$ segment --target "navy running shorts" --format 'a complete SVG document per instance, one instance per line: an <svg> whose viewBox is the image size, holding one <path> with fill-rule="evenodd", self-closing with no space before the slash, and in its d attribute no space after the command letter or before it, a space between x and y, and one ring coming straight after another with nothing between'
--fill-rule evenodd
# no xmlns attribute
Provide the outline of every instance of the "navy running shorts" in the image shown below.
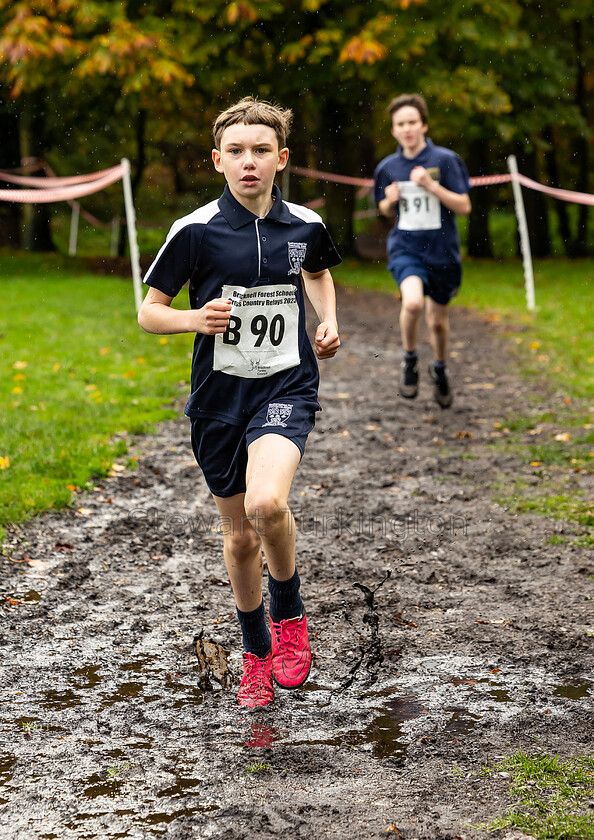
<svg viewBox="0 0 594 840"><path fill-rule="evenodd" d="M442 268L429 267L417 256L410 254L404 254L391 258L388 267L399 287L403 280L410 276L419 276L423 282L424 294L439 304L446 305L457 293L461 284L462 274L461 265L453 265Z"/></svg>
<svg viewBox="0 0 594 840"><path fill-rule="evenodd" d="M248 457L248 446L263 435L271 433L283 435L292 441L303 455L307 438L315 424L315 414L319 407L317 403L291 398L280 398L264 405L245 425L232 425L213 418L192 418L191 431L192 449L210 490L215 496L227 497L246 492L246 473Z"/></svg>

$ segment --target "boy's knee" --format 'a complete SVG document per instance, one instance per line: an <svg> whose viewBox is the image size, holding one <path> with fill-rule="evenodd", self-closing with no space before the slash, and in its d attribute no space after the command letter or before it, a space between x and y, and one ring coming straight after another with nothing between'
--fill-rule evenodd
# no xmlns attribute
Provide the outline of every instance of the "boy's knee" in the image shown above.
<svg viewBox="0 0 594 840"><path fill-rule="evenodd" d="M245 505L246 515L257 533L265 533L268 528L277 526L286 519L288 512L287 504L285 499L281 499L269 493L261 493L255 492L251 494L247 491L245 499Z"/></svg>
<svg viewBox="0 0 594 840"><path fill-rule="evenodd" d="M409 300L404 299L402 302L402 308L410 317L419 318L423 310L423 300L414 298Z"/></svg>
<svg viewBox="0 0 594 840"><path fill-rule="evenodd" d="M251 559L261 546L261 541L258 535L249 524L244 531L242 528L240 531L225 535L225 545L237 561L247 560Z"/></svg>
<svg viewBox="0 0 594 840"><path fill-rule="evenodd" d="M446 331L448 325L447 316L437 315L431 315L427 320L428 327L435 333L442 333Z"/></svg>

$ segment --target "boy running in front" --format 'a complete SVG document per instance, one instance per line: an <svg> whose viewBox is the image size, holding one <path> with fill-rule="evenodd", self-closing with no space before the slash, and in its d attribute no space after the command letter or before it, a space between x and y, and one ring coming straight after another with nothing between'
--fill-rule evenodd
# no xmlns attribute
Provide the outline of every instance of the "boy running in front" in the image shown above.
<svg viewBox="0 0 594 840"><path fill-rule="evenodd" d="M213 126L213 164L228 182L221 197L174 223L144 282L150 287L137 318L145 331L158 334L195 332L190 395L185 412L191 419L191 438L194 454L225 523L232 523L224 535L224 558L234 594L243 640L243 674L237 698L240 706L265 706L274 699L273 681L285 688L299 687L307 678L311 664L306 618L295 561L295 523L287 502L292 481L319 409L317 360L334 357L339 346L334 285L329 269L341 260L319 215L305 208L285 202L273 178L286 167L290 150L285 146L293 113L248 96L219 115ZM306 332L303 288L320 319L315 335L315 355ZM270 631L267 624L262 595L263 551L266 558L270 599ZM171 308L171 301L189 280L190 311Z"/></svg>

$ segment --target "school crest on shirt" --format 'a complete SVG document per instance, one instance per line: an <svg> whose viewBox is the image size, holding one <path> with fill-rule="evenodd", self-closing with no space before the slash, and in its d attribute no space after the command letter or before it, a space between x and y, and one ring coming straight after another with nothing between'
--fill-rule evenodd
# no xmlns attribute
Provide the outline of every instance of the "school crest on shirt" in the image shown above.
<svg viewBox="0 0 594 840"><path fill-rule="evenodd" d="M293 404L271 403L268 406L266 421L262 427L275 426L287 427L286 421L288 420L292 412L293 408Z"/></svg>
<svg viewBox="0 0 594 840"><path fill-rule="evenodd" d="M306 255L307 243L299 242L288 242L288 256L290 267L288 275L294 274L299 275L301 271L301 267Z"/></svg>

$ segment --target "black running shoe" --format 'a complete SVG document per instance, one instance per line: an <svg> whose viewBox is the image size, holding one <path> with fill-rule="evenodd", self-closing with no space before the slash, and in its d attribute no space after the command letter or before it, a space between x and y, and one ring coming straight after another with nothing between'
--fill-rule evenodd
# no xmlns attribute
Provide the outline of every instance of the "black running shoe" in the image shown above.
<svg viewBox="0 0 594 840"><path fill-rule="evenodd" d="M408 362L405 358L401 363L400 386L399 392L402 397L409 399L416 398L418 391L418 378L419 380L417 360L416 358Z"/></svg>
<svg viewBox="0 0 594 840"><path fill-rule="evenodd" d="M434 383L434 398L441 408L447 408L452 405L453 399L447 375L444 368L436 369L433 364L429 364L429 374Z"/></svg>

